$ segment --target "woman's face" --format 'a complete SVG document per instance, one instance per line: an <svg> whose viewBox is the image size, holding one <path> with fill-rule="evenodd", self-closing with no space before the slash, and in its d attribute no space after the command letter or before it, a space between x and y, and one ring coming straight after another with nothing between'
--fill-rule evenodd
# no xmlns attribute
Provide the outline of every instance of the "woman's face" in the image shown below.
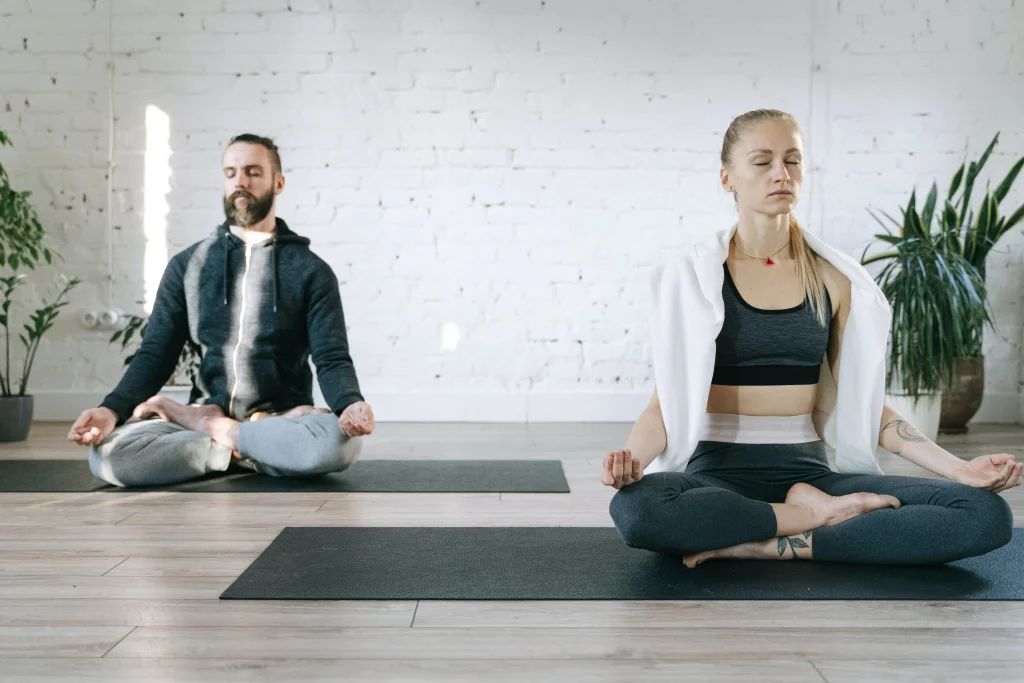
<svg viewBox="0 0 1024 683"><path fill-rule="evenodd" d="M733 149L729 167L721 170L722 185L728 191L734 192L740 207L771 216L791 213L798 201L803 177L803 147L801 134L795 125L785 120L771 120L755 125L744 132Z"/></svg>

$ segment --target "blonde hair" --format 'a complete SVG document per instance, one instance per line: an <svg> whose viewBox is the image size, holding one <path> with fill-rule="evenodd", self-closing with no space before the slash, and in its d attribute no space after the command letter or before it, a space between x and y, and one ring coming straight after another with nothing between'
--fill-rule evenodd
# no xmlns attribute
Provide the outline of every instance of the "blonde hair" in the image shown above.
<svg viewBox="0 0 1024 683"><path fill-rule="evenodd" d="M820 325L824 328L827 324L825 316L825 287L815 253L804 241L801 228L794 216L789 214L789 228L792 250L795 258L797 273L803 285L806 299L808 299ZM721 164L727 168L731 166L733 149L748 129L761 123L772 120L783 120L792 124L802 136L802 131L793 116L783 111L772 109L758 109L737 116L731 123L724 136L721 154Z"/></svg>

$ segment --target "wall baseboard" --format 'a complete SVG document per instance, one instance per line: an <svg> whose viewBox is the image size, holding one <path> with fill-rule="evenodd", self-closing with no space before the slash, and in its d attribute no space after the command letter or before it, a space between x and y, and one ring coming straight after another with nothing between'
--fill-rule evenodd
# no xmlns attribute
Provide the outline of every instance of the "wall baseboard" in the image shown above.
<svg viewBox="0 0 1024 683"><path fill-rule="evenodd" d="M552 422L634 422L647 404L650 393L615 393L475 394L407 393L380 393L367 396L380 422L493 422L497 423ZM84 392L41 392L36 394L35 419L39 421L72 421L86 408L98 405L105 394ZM1015 394L986 394L980 409L972 422L983 423L1024 424L1024 402ZM182 401L182 393L173 396Z"/></svg>

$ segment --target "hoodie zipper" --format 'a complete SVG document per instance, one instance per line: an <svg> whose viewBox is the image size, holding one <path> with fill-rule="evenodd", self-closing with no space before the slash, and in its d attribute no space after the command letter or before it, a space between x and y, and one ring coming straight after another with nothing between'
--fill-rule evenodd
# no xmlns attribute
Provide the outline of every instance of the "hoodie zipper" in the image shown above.
<svg viewBox="0 0 1024 683"><path fill-rule="evenodd" d="M234 380L229 401L229 417L234 415L234 404L239 383L238 364L239 351L241 346L246 307L247 281L249 270L251 256L254 244L247 244L245 254L245 263L242 282L242 294L240 311L238 321L238 331L236 343L232 356L232 368L234 376Z"/></svg>

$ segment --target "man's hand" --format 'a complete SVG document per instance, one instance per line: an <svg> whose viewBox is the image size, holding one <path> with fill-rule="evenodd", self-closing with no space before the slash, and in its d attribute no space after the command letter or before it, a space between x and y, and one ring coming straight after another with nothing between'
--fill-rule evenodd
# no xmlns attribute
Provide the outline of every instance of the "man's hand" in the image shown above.
<svg viewBox="0 0 1024 683"><path fill-rule="evenodd" d="M82 413L72 426L67 438L81 445L88 446L98 445L113 431L117 422L117 416L109 408L101 407L87 410Z"/></svg>
<svg viewBox="0 0 1024 683"><path fill-rule="evenodd" d="M602 463L601 482L605 485L620 489L641 479L643 475L639 460L633 457L629 449L607 453L604 457Z"/></svg>
<svg viewBox="0 0 1024 683"><path fill-rule="evenodd" d="M980 456L956 468L950 476L951 480L977 488L981 488L993 491L997 493L1020 484L1024 463L1017 463L1012 455L1004 454Z"/></svg>
<svg viewBox="0 0 1024 683"><path fill-rule="evenodd" d="M374 415L370 405L363 401L359 401L349 405L343 412L339 419L339 426L344 434L350 437L354 437L368 435L373 432L375 425Z"/></svg>

